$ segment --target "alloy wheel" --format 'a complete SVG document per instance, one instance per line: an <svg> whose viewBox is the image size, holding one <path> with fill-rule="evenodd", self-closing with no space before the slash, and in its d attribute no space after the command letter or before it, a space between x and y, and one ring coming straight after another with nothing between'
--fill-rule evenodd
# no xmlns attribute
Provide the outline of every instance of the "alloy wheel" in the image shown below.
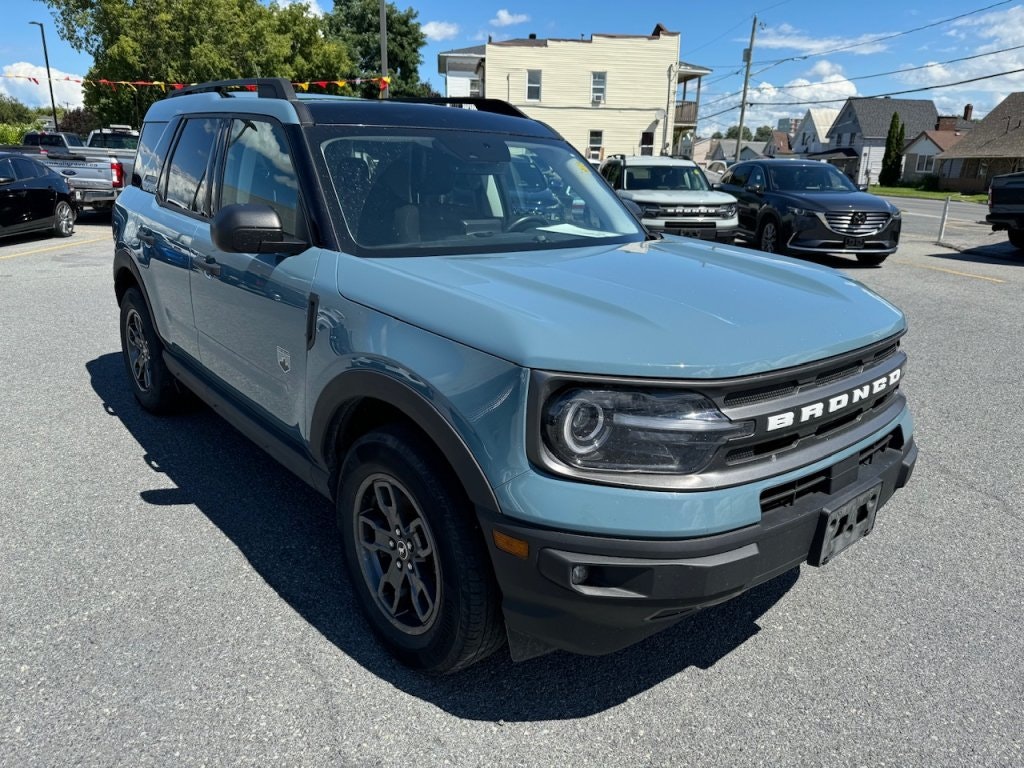
<svg viewBox="0 0 1024 768"><path fill-rule="evenodd" d="M777 249L777 228L774 222L770 221L766 221L763 225L760 241L760 250L769 253L775 253Z"/></svg>
<svg viewBox="0 0 1024 768"><path fill-rule="evenodd" d="M59 201L55 209L55 227L61 236L70 236L73 231L75 219L74 212L71 206L66 201Z"/></svg>
<svg viewBox="0 0 1024 768"><path fill-rule="evenodd" d="M128 312L125 322L125 336L128 355L132 376L137 387L144 392L150 391L152 384L152 371L150 349L143 330L143 324L141 316L134 308Z"/></svg>

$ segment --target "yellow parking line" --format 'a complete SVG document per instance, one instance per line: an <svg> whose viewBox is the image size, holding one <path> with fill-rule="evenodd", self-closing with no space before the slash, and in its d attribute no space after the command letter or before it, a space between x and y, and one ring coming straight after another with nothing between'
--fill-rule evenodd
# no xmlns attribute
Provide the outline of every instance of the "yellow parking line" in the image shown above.
<svg viewBox="0 0 1024 768"><path fill-rule="evenodd" d="M81 245L99 242L105 240L110 240L110 236L81 240L72 240L58 245L5 255L0 255L0 260L6 260L29 255L58 250L65 248L69 245Z"/></svg>
<svg viewBox="0 0 1024 768"><path fill-rule="evenodd" d="M910 262L902 260L896 260L898 263L917 268L928 269L945 273L988 281L999 284L1005 284L1005 280L969 273L933 266L914 264Z"/></svg>

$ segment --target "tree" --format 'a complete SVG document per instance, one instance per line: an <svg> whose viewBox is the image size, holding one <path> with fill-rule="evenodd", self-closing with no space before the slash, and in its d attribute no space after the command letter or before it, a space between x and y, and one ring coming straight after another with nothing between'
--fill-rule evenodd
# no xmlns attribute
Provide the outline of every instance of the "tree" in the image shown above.
<svg viewBox="0 0 1024 768"><path fill-rule="evenodd" d="M92 80L186 83L257 76L277 76L297 80L337 80L349 77L354 65L342 40L326 38L322 20L300 5L264 5L258 0L100 0L44 0L54 13L60 36L76 49L93 55L94 63L86 78ZM138 125L149 105L166 94L161 87L112 86L97 83L85 85L85 103L106 124L117 122Z"/></svg>
<svg viewBox="0 0 1024 768"><path fill-rule="evenodd" d="M739 135L739 128L737 124L733 126L729 127L725 135L725 139L736 139ZM744 125L742 139L744 141L753 141L753 135L748 127Z"/></svg>
<svg viewBox="0 0 1024 768"><path fill-rule="evenodd" d="M721 131L716 131L711 135L711 139L715 139L720 140L724 137Z"/></svg>
<svg viewBox="0 0 1024 768"><path fill-rule="evenodd" d="M68 110L60 117L60 127L62 131L74 133L84 137L91 131L98 128L103 127L102 122L96 114L87 108L82 107Z"/></svg>
<svg viewBox="0 0 1024 768"><path fill-rule="evenodd" d="M899 181L902 169L903 149L905 138L905 126L901 123L898 113L894 112L892 116L888 133L878 181L882 186L896 186Z"/></svg>
<svg viewBox="0 0 1024 768"><path fill-rule="evenodd" d="M756 129L753 139L755 141L767 141L772 138L773 128L768 125L762 125Z"/></svg>
<svg viewBox="0 0 1024 768"><path fill-rule="evenodd" d="M0 94L0 123L9 124L24 125L34 122L36 118L33 110L15 98L4 94Z"/></svg>
<svg viewBox="0 0 1024 768"><path fill-rule="evenodd" d="M380 13L378 0L335 0L333 10L324 17L328 36L340 40L352 54L359 74L365 77L379 76L381 71L380 38ZM386 4L388 71L393 77L389 92L395 96L427 96L434 93L428 84L420 81L418 68L422 61L421 50L427 40L417 20L417 11L410 7L401 12L392 2ZM374 96L380 89L370 84L363 89L363 96Z"/></svg>

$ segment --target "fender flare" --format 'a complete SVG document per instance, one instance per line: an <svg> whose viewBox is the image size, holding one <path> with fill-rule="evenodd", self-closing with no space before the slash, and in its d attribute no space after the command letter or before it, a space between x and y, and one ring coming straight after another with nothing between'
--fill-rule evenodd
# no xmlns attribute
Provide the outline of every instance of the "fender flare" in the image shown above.
<svg viewBox="0 0 1024 768"><path fill-rule="evenodd" d="M120 304L124 291L119 288L119 275L125 270L131 273L135 283L141 292L151 317L154 317L152 305L143 279L139 269L128 248L122 244L115 247L113 263L113 275L116 300Z"/></svg>
<svg viewBox="0 0 1024 768"><path fill-rule="evenodd" d="M438 407L439 401L431 401L422 393L393 375L373 370L359 369L342 372L322 390L314 407L310 430L309 443L314 463L330 469L334 441L347 418L347 405L366 398L383 401L401 412L436 444L454 471L474 506L487 509L496 513L500 511L494 492L482 469L467 444Z"/></svg>

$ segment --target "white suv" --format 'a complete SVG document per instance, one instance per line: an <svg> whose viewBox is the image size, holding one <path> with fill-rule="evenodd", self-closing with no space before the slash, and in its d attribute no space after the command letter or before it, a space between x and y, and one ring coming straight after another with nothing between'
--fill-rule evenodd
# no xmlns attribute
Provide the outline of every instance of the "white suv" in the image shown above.
<svg viewBox="0 0 1024 768"><path fill-rule="evenodd" d="M599 171L621 198L632 201L640 207L644 226L651 230L722 242L733 242L738 226L736 198L728 194L712 190L702 170L692 161L659 156L628 156L616 155L603 162Z"/></svg>

